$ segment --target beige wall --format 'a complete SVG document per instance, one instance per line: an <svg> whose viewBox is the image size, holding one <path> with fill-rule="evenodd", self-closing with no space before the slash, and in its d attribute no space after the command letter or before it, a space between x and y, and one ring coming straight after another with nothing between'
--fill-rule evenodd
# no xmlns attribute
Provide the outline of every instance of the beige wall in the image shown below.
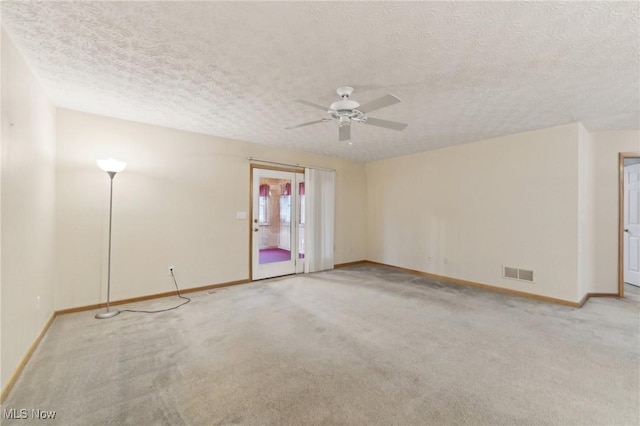
<svg viewBox="0 0 640 426"><path fill-rule="evenodd" d="M593 282L595 265L594 260L595 214L593 203L593 186L595 177L593 165L593 141L589 133L582 124L578 124L578 180L577 184L578 196L578 238L577 242L578 260L578 277L577 281L578 299L582 299L589 292Z"/></svg>
<svg viewBox="0 0 640 426"><path fill-rule="evenodd" d="M336 233L335 262L340 263L361 260L365 258L365 220L366 193L364 164L346 160L246 143L66 110L58 109L57 135L57 229L56 310L98 303L105 300L106 282L109 178L96 166L95 159L113 157L129 162L126 170L114 178L112 283L111 296L113 300L172 291L173 285L167 273L167 267L173 265L181 288L189 288L249 278L249 225L247 220L236 220L236 212L249 212L249 156L260 158L336 169Z"/></svg>
<svg viewBox="0 0 640 426"><path fill-rule="evenodd" d="M640 152L640 131L590 132L577 123L367 164L368 211L368 259L394 265L575 302L580 300L588 293L617 293L618 195L618 152ZM534 269L536 273L535 285L500 278L499 274L502 264Z"/></svg>
<svg viewBox="0 0 640 426"><path fill-rule="evenodd" d="M619 179L618 156L619 152L640 152L640 131L611 131L609 132L595 132L591 133L593 179L592 201L593 215L596 219L593 223L593 275L589 288L589 292L604 293L618 293L618 185Z"/></svg>
<svg viewBox="0 0 640 426"><path fill-rule="evenodd" d="M28 349L53 313L54 308L53 285L54 256L55 174L55 109L3 29L2 38L2 74L1 209L1 286L2 290L1 307L1 384L3 389ZM40 305L37 310L36 297L40 297Z"/></svg>
<svg viewBox="0 0 640 426"><path fill-rule="evenodd" d="M403 157L368 163L366 167L367 175L368 213L367 256L369 260L574 302L578 300L578 220L578 123L561 126ZM535 284L502 278L501 273L503 265L535 270Z"/></svg>

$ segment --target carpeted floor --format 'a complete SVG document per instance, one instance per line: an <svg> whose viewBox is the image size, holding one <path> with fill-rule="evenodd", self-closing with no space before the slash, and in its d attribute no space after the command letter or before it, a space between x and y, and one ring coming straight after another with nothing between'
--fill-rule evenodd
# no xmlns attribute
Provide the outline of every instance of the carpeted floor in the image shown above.
<svg viewBox="0 0 640 426"><path fill-rule="evenodd" d="M291 260L291 251L278 248L268 248L266 249L259 249L259 263L262 264L277 262L286 261Z"/></svg>
<svg viewBox="0 0 640 426"><path fill-rule="evenodd" d="M120 425L309 424L385 425L389 424L628 425L640 423L640 292L629 287L625 299L592 298L581 310L432 280L384 267L361 265L322 273L279 278L193 295L192 302L177 310L155 315L125 313L108 320L94 320L92 311L58 317L26 367L2 409L56 410L56 420L3 420L1 424ZM175 297L139 303L130 307L154 309L176 304Z"/></svg>

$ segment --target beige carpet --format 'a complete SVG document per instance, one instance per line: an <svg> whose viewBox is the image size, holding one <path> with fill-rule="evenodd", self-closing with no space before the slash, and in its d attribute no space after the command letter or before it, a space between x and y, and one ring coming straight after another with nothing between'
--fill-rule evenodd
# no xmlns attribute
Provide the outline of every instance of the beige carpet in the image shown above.
<svg viewBox="0 0 640 426"><path fill-rule="evenodd" d="M177 310L155 315L125 313L108 320L94 320L92 311L58 317L4 404L2 409L56 410L56 420L2 420L2 424L117 425L303 424L526 424L591 425L638 424L640 420L640 293L629 287L626 299L592 298L581 310L440 282L378 266L362 265L328 272L270 280L193 295L193 301ZM169 298L136 304L130 307L153 309L177 304L178 298Z"/></svg>

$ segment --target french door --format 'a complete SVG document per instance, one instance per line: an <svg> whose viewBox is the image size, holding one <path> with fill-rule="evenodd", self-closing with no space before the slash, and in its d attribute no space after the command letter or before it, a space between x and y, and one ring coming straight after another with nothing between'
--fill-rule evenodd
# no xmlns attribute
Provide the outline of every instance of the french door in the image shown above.
<svg viewBox="0 0 640 426"><path fill-rule="evenodd" d="M252 279L255 280L304 272L304 174L279 170L252 168L252 209L251 232L251 253Z"/></svg>

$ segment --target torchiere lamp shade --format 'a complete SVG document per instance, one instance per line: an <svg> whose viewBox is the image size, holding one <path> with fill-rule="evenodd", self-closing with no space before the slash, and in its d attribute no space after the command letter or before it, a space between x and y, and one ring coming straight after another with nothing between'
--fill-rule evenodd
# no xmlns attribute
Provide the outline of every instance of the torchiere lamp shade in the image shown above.
<svg viewBox="0 0 640 426"><path fill-rule="evenodd" d="M118 173L124 170L127 164L126 162L121 161L111 158L107 159L96 160L98 165L103 171L108 172Z"/></svg>

